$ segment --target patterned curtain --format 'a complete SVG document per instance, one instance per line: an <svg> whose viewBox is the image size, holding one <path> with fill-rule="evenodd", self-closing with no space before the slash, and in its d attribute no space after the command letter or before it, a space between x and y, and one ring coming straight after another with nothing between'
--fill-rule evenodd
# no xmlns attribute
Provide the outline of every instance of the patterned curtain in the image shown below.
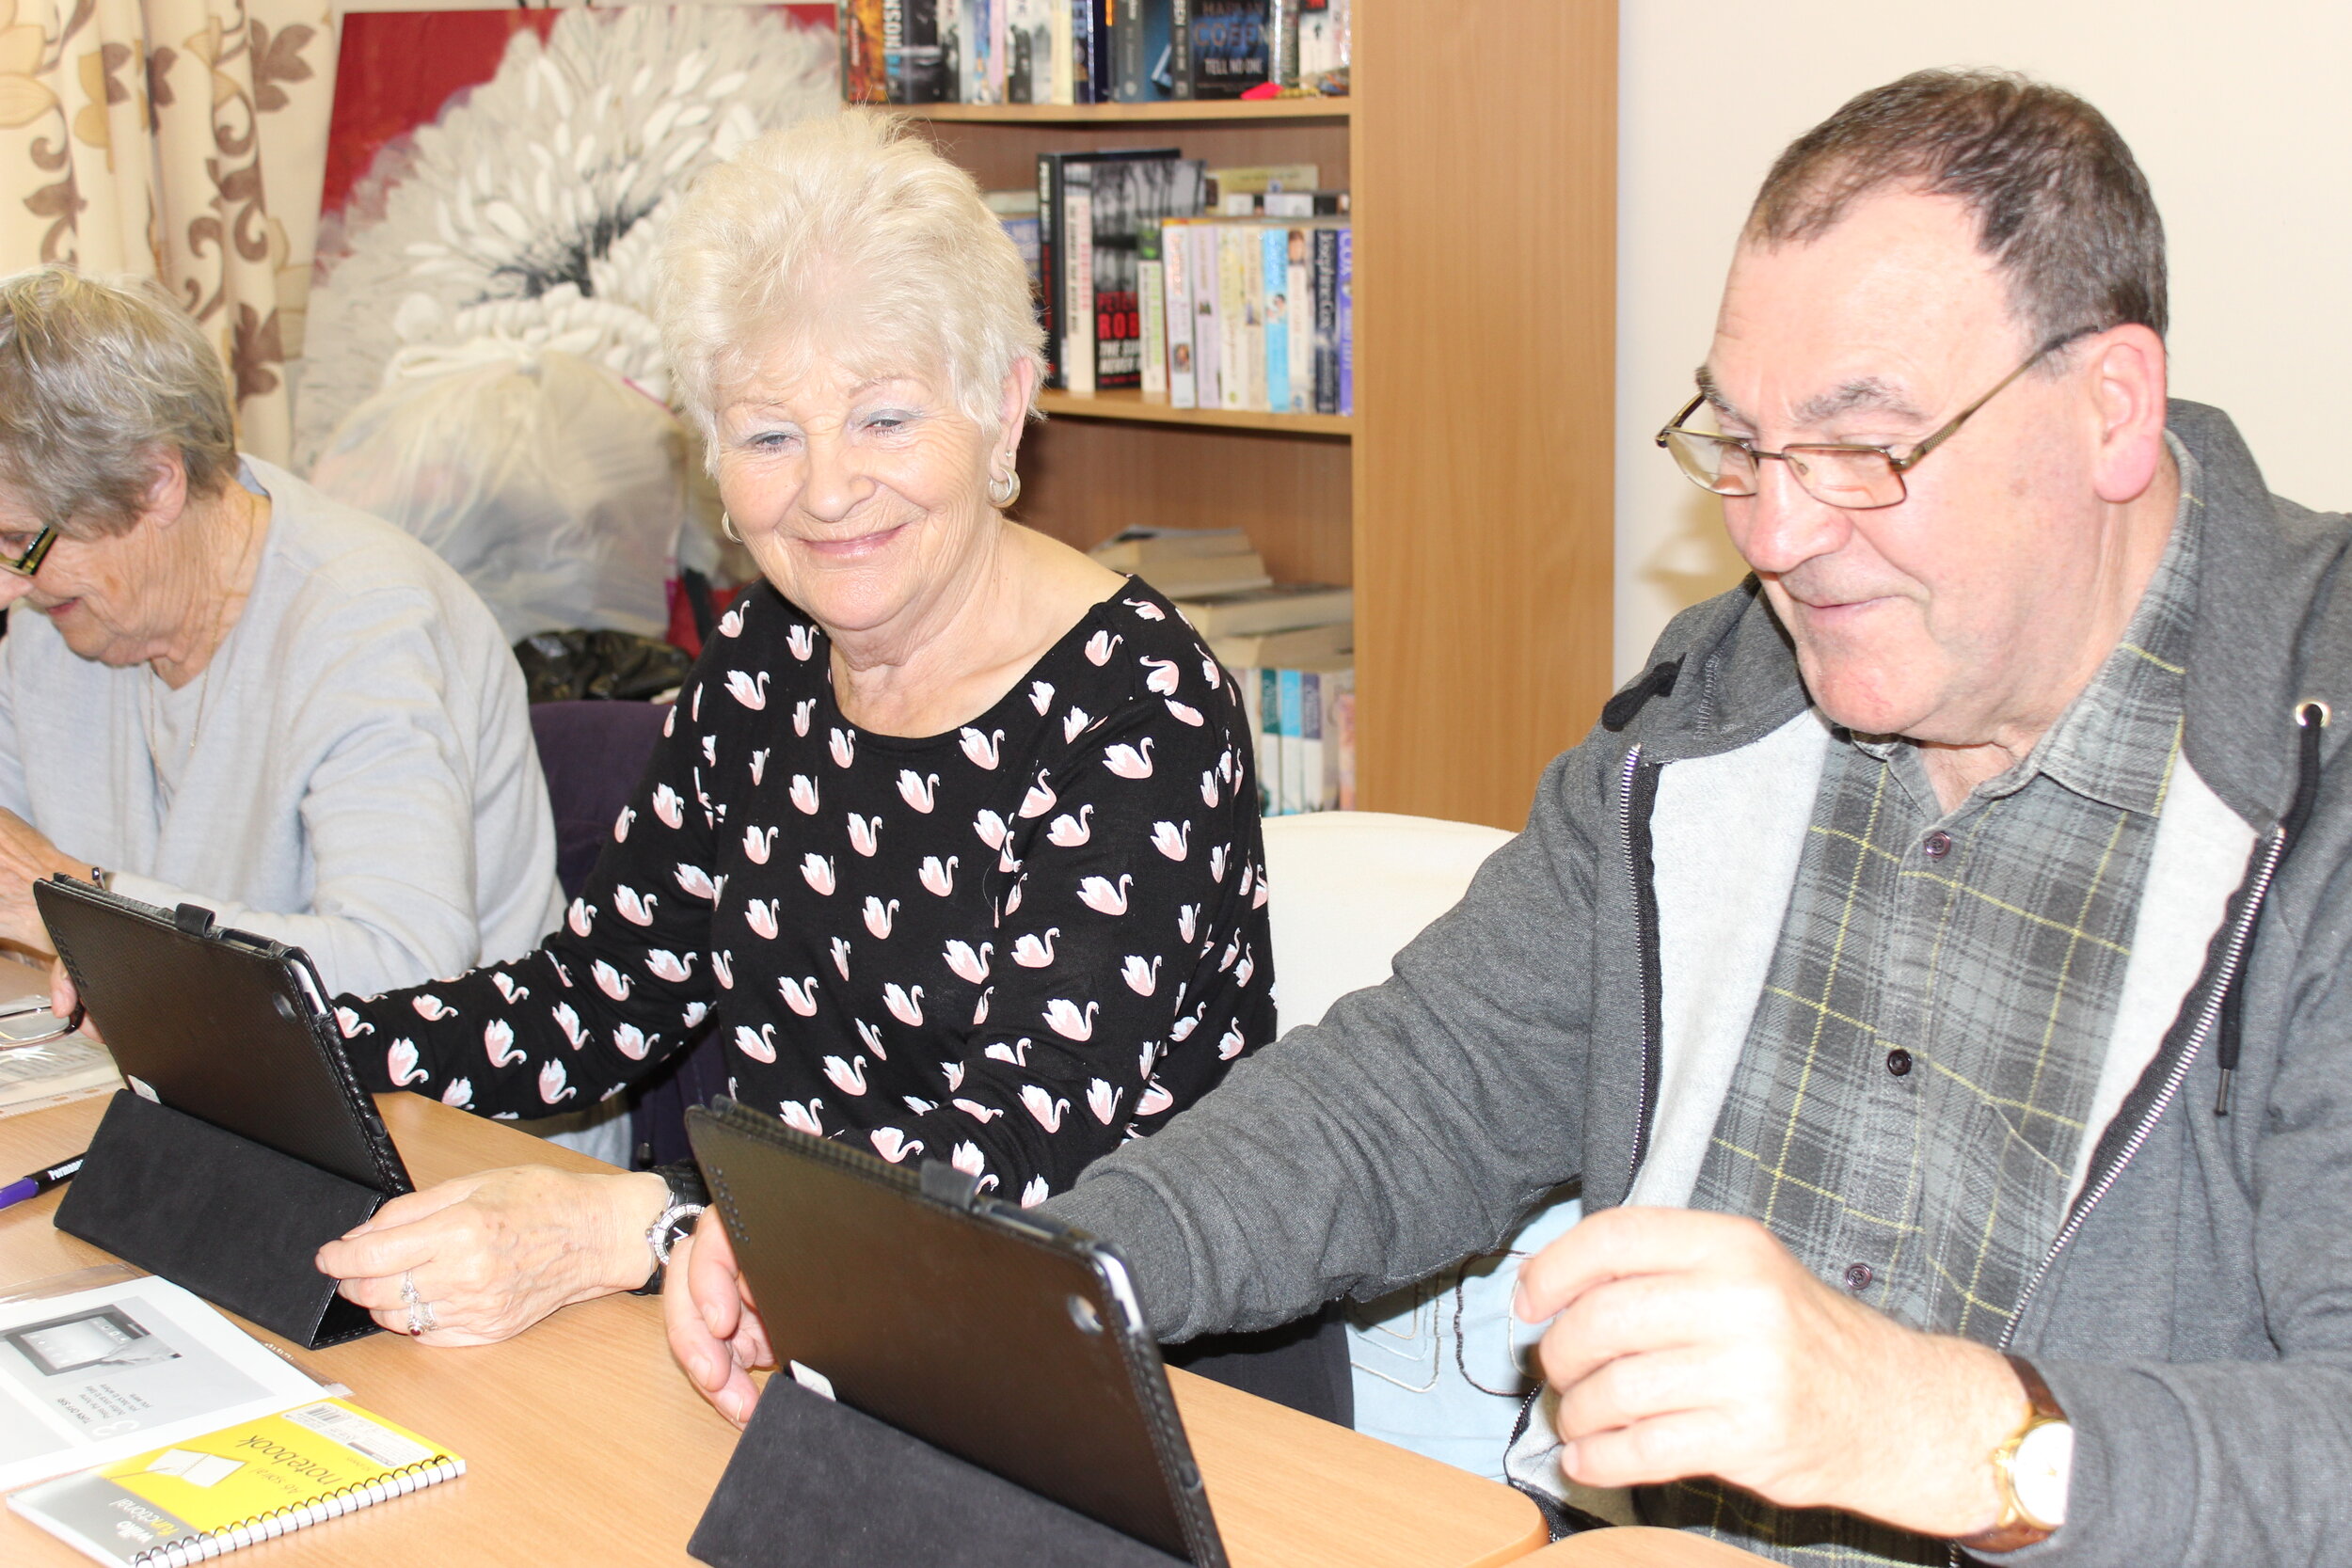
<svg viewBox="0 0 2352 1568"><path fill-rule="evenodd" d="M132 272L161 277L208 329L233 378L244 448L282 462L292 443L286 363L299 356L334 76L335 30L325 0L0 0L0 272L62 260L92 272Z"/></svg>

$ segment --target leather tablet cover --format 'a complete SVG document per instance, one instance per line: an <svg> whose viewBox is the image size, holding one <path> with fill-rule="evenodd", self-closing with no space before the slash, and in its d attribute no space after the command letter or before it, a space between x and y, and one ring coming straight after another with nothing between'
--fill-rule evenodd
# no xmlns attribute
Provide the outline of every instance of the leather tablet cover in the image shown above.
<svg viewBox="0 0 2352 1568"><path fill-rule="evenodd" d="M971 1179L931 1161L917 1173L722 1101L722 1110L689 1112L689 1134L780 1363L776 1386L806 1370L828 1382L840 1402L957 1458L1200 1568L1222 1568L1224 1554L1152 1340L1128 1328L1097 1259L1100 1243L1012 1207L971 1196ZM888 1470L872 1474L864 1506L884 1511L898 1506ZM963 1555L935 1560L991 1564L1018 1559Z"/></svg>
<svg viewBox="0 0 2352 1568"><path fill-rule="evenodd" d="M411 1190L411 1182L374 1107L349 1069L335 1022L311 1003L294 968L308 961L298 951L261 938L215 931L209 911L187 904L174 914L59 878L35 884L35 899L84 1006L121 1071L150 1085L165 1104L389 1197Z"/></svg>
<svg viewBox="0 0 2352 1568"><path fill-rule="evenodd" d="M172 914L59 879L35 885L35 897L87 1009L132 1086L115 1097L56 1214L57 1227L188 1289L274 1332L313 1348L375 1331L372 1318L342 1298L312 1260L319 1246L355 1227L412 1184L375 1109L348 1069L338 1032L301 980L302 954L263 939L214 933L209 911L188 905Z"/></svg>

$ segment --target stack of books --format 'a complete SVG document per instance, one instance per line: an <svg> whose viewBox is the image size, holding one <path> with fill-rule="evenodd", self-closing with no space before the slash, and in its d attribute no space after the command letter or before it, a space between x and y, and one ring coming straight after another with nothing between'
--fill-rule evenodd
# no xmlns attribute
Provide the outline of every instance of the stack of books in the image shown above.
<svg viewBox="0 0 2352 1568"><path fill-rule="evenodd" d="M1172 600L1204 600L1272 588L1273 579L1241 529L1196 530L1144 527L1127 530L1094 548L1092 557L1115 571L1134 574Z"/></svg>
<svg viewBox="0 0 2352 1568"><path fill-rule="evenodd" d="M1352 0L836 0L845 99L851 103L1083 103L1272 97L1289 93L1346 94L1350 76Z"/></svg>
<svg viewBox="0 0 2352 1568"><path fill-rule="evenodd" d="M1039 154L1035 215L1041 312L1047 332L1048 385L1083 396L1129 388L1176 407L1295 414L1352 414L1354 364L1352 228L1345 192L1317 190L1314 164L1213 170L1173 148ZM1026 215L1007 196L991 198L1018 244L1026 242Z"/></svg>

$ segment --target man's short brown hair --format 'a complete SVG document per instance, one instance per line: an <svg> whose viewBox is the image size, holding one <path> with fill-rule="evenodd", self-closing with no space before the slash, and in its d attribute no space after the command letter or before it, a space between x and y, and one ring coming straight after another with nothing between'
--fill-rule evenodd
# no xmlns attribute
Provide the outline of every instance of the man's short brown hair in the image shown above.
<svg viewBox="0 0 2352 1568"><path fill-rule="evenodd" d="M2163 227L2145 179L2126 144L2101 112L2071 92L2008 71L1925 70L1858 95L1787 148L1767 176L1746 223L1745 243L1804 243L1831 230L1859 198L1892 189L1955 198L1978 218L1979 248L2008 276L2016 312L2040 342L2136 322L2163 336L2169 324Z"/></svg>

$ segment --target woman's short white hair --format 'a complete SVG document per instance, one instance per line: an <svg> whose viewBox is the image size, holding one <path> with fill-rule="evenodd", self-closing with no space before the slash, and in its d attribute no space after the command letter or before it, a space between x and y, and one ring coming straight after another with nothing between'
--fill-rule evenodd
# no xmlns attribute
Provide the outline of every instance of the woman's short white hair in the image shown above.
<svg viewBox="0 0 2352 1568"><path fill-rule="evenodd" d="M864 375L946 373L953 401L993 441L1001 432L1001 388L1025 357L1042 369L1043 338L1021 257L972 178L913 133L906 119L852 108L769 134L702 173L678 212L666 241L662 315L664 342L682 404L710 437L718 410L752 365L785 343L829 357Z"/></svg>
<svg viewBox="0 0 2352 1568"><path fill-rule="evenodd" d="M162 451L179 453L191 497L220 494L237 476L233 417L224 367L202 329L158 282L135 277L85 277L65 266L50 265L0 277L0 481L37 515L72 536L117 532L132 527L144 508Z"/></svg>

